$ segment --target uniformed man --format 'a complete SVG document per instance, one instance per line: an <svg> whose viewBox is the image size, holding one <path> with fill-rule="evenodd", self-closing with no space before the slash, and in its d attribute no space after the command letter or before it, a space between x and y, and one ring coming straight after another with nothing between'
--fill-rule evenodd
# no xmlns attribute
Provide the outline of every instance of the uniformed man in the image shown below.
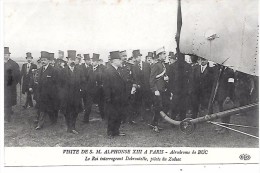
<svg viewBox="0 0 260 173"><path fill-rule="evenodd" d="M68 58L67 56L68 62L68 66L67 66L63 69L62 70L61 82L62 90L63 88L65 94L63 96L61 106L61 110L65 117L67 128L67 132L69 133L78 134L78 132L76 129L76 121L78 114L82 109L81 100L81 91L83 87L83 75L82 75L80 67L75 64L76 58L76 51L74 50L68 50Z"/></svg>
<svg viewBox="0 0 260 173"><path fill-rule="evenodd" d="M53 66L49 64L52 60L52 56L47 52L42 50L40 59L41 59L42 66L39 70L39 79L38 86L39 102L38 100L39 106L39 110L40 114L39 116L38 123L35 129L38 130L42 128L44 124L46 116L49 115L50 119L52 123L55 123L54 117L54 113L57 107L57 101L56 103L57 95L57 72Z"/></svg>
<svg viewBox="0 0 260 173"><path fill-rule="evenodd" d="M10 122L11 120L11 116L13 113L12 106L16 105L17 103L17 97L16 86L20 81L20 72L19 65L14 61L10 58L10 56L9 47L4 47L4 104L5 122Z"/></svg>
<svg viewBox="0 0 260 173"><path fill-rule="evenodd" d="M168 77L166 73L166 68L164 64L164 62L166 58L166 53L164 47L162 47L156 51L156 57L157 63L154 64L151 69L150 82L150 86L154 96L154 116L151 124L154 128L152 129L156 132L159 132L158 123L160 116L160 111L162 110L165 112L167 112L166 107L166 103L168 99L167 97L166 90L166 82L168 81Z"/></svg>
<svg viewBox="0 0 260 173"><path fill-rule="evenodd" d="M109 137L120 136L125 136L125 134L119 131L122 119L123 114L124 114L123 110L125 109L126 101L126 85L125 81L121 75L119 70L117 69L122 66L122 62L119 51L113 51L115 52L110 52L111 62L108 66L106 70L106 74L104 77L104 87L105 95L106 107L108 115L108 119L107 134Z"/></svg>
<svg viewBox="0 0 260 173"><path fill-rule="evenodd" d="M33 107L33 103L32 98L33 90L29 86L31 79L33 76L32 71L37 69L37 65L31 62L33 58L30 52L28 52L27 51L26 56L27 63L26 63L22 65L21 74L21 79L23 80L22 85L22 93L25 94L26 94L26 101L24 106L23 106L25 110L29 105L29 107Z"/></svg>

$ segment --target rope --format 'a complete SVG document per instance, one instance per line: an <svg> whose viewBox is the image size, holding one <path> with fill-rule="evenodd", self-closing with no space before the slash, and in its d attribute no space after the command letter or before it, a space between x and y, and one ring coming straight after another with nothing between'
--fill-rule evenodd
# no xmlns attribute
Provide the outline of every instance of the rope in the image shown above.
<svg viewBox="0 0 260 173"><path fill-rule="evenodd" d="M215 123L223 125L227 125L239 127L250 128L258 129L258 127L253 126L249 126L241 125L233 124L218 122L212 122Z"/></svg>
<svg viewBox="0 0 260 173"><path fill-rule="evenodd" d="M259 137L252 135L244 132L238 131L240 130L233 129L229 127L213 122L209 121L208 122L213 124L219 126L223 127L236 132L249 136L254 138L259 139Z"/></svg>

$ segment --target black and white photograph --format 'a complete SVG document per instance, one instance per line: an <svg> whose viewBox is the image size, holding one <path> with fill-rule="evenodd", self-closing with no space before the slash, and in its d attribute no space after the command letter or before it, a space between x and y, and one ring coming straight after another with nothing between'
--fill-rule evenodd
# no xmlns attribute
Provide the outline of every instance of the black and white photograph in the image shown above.
<svg viewBox="0 0 260 173"><path fill-rule="evenodd" d="M44 157L38 158L35 151L52 153L53 160L57 153L57 165L76 165L75 157L67 158L70 154L85 154L81 159L86 164L90 158L91 164L125 164L139 162L143 164L163 164L167 160L167 164L212 163L259 163L259 156L255 153L259 148L259 74L258 70L259 0L96 0L2 0L2 31L3 69L2 73L4 86L1 94L3 114L1 124L3 130L4 166L23 166L27 158L21 155L28 151L33 155L29 159L34 166ZM221 152L227 153L223 158L214 157ZM105 154L119 154L112 159ZM234 149L239 149L233 158ZM88 158L87 155L97 154ZM139 159L135 154L140 154Z"/></svg>

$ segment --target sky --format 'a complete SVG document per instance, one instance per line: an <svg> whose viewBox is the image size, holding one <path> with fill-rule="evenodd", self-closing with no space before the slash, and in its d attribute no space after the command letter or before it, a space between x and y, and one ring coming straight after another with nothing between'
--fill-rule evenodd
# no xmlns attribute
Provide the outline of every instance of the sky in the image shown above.
<svg viewBox="0 0 260 173"><path fill-rule="evenodd" d="M144 57L148 51L153 51L165 45L166 51L175 51L176 46L174 38L176 33L177 7L177 0L102 0L41 0L4 0L4 46L10 47L11 55L13 59L24 58L26 52L32 52L33 57L37 60L40 55L40 51L47 51L55 53L56 58L58 55L58 50L63 50L67 56L67 50L77 50L77 53L97 53L101 54L101 58L106 61L110 51L121 50L127 50L128 57L130 57L133 49L140 49Z"/></svg>

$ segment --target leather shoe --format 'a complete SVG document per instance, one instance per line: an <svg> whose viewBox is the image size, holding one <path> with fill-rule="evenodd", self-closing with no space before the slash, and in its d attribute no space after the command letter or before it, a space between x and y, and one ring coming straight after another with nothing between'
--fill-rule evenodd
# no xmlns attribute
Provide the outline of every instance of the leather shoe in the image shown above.
<svg viewBox="0 0 260 173"><path fill-rule="evenodd" d="M74 134L79 134L79 132L77 132L77 131L73 129L73 130L70 131Z"/></svg>
<svg viewBox="0 0 260 173"><path fill-rule="evenodd" d="M126 136L126 134L124 133L119 133L118 136Z"/></svg>
<svg viewBox="0 0 260 173"><path fill-rule="evenodd" d="M40 128L42 127L38 126L34 129L37 130L42 129Z"/></svg>

